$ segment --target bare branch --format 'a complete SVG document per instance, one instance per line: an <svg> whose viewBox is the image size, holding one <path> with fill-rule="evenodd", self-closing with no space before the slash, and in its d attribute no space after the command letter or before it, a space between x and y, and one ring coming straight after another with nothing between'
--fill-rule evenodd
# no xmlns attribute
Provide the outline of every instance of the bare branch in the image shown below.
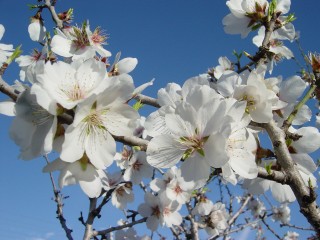
<svg viewBox="0 0 320 240"><path fill-rule="evenodd" d="M4 81L0 75L0 91L8 96L14 101L16 101L18 96L17 92L16 94L14 88Z"/></svg>
<svg viewBox="0 0 320 240"><path fill-rule="evenodd" d="M49 174L53 189L54 195L54 200L57 204L57 211L56 209L57 218L58 218L61 225L61 226L65 232L68 239L69 240L73 240L73 238L71 234L72 232L72 230L67 227L66 223L66 219L64 218L63 211L63 206L62 197L59 190L57 190L53 177L52 173L50 172ZM48 165L49 161L47 155L44 155L44 157Z"/></svg>
<svg viewBox="0 0 320 240"><path fill-rule="evenodd" d="M315 201L315 197L312 190L306 186L291 157L285 141L285 134L283 130L279 128L273 120L267 124L259 124L264 128L265 128L273 144L274 148L278 161L286 175L290 180L289 184L295 195L297 199L300 206L300 210L302 214L306 217L309 222L314 228L320 237L320 212L319 207Z"/></svg>
<svg viewBox="0 0 320 240"><path fill-rule="evenodd" d="M280 240L282 239L270 226L265 220L265 214L264 216L260 216L261 220L263 223L267 228L274 236Z"/></svg>
<svg viewBox="0 0 320 240"><path fill-rule="evenodd" d="M191 236L193 240L199 240L198 229L198 224L195 220L191 213L192 209L191 205L189 204L191 203L186 203L187 208L189 213L188 218L189 222L190 220L191 226Z"/></svg>
<svg viewBox="0 0 320 240"><path fill-rule="evenodd" d="M90 240L93 235L93 230L92 226L96 215L94 211L95 211L97 202L97 198L90 198L90 202L89 211L86 223L85 232L83 239L84 240Z"/></svg>
<svg viewBox="0 0 320 240"><path fill-rule="evenodd" d="M48 9L50 12L53 20L56 24L56 26L60 29L64 28L63 27L63 21L59 19L59 18L55 10L55 6L51 4L51 0L45 0L45 4Z"/></svg>
<svg viewBox="0 0 320 240"><path fill-rule="evenodd" d="M265 168L258 166L258 177L265 179L271 180L282 184L289 184L290 182L290 180L284 172L273 170L271 170L271 174L269 174Z"/></svg>
<svg viewBox="0 0 320 240"><path fill-rule="evenodd" d="M146 222L147 218L147 217L141 219L130 223L115 227L112 227L105 230L95 231L93 231L92 236L100 236L98 235L102 236L106 235L111 232L119 230L126 228L129 228L135 225Z"/></svg>
<svg viewBox="0 0 320 240"><path fill-rule="evenodd" d="M228 224L229 225L231 226L236 220L244 210L247 205L252 198L252 196L250 193L245 199L238 211L229 219Z"/></svg>
<svg viewBox="0 0 320 240"><path fill-rule="evenodd" d="M142 104L144 104L156 107L156 108L160 108L161 107L157 101L158 100L151 97L145 95L139 94L133 98L137 100L137 101L141 101Z"/></svg>

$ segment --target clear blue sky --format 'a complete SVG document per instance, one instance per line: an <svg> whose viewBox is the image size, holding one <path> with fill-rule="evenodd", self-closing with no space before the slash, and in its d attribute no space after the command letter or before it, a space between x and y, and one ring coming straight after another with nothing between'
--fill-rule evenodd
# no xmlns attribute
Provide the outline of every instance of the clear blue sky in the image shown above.
<svg viewBox="0 0 320 240"><path fill-rule="evenodd" d="M100 0L92 1L62 0L57 2L57 11L64 11L71 7L74 8L75 23L80 23L88 19L92 27L101 26L110 37L106 48L115 55L117 51L122 51L122 57L138 57L139 63L132 75L137 86L154 78L155 82L153 87L148 89L145 94L155 97L158 89L165 86L169 82L183 83L187 78L197 75L218 64L217 60L219 56L227 56L232 59L231 50L245 50L250 53L254 53L256 49L251 40L254 34L243 40L237 35L226 35L223 30L221 20L229 12L224 0L173 0L136 0L106 1ZM64 239L64 235L58 222L55 218L55 203L51 201L52 191L48 175L42 173L41 170L45 163L44 159L38 159L28 162L17 160L18 150L8 135L8 129L11 124L11 119L5 116L0 116L0 147L1 151L0 186L1 191L0 206L0 239L25 240ZM27 30L29 19L34 12L28 10L27 4L37 2L13 0L9 1L0 0L0 23L5 26L6 31L1 43L14 44L14 46L21 44L25 54L30 53L32 48L39 46L29 39ZM298 18L294 23L296 30L301 30L301 41L304 49L310 51L320 51L319 43L320 1L316 0L293 1L292 10ZM80 191L78 187L66 187L63 192L71 197L65 201L65 213L70 227L74 229L75 239L80 239L83 229L77 219L81 210L87 211L87 203L86 198ZM275 75L281 74L285 77L295 74L299 69L294 61L286 61L283 65L282 71L274 70ZM19 77L17 65L13 64L4 75L4 79L11 83ZM52 30L53 26L49 14L44 15L47 28ZM296 45L287 43L288 47L298 56ZM96 227L108 227L98 222ZM295 215L295 219L301 219L301 215ZM4 95L0 95L0 100L5 99Z"/></svg>

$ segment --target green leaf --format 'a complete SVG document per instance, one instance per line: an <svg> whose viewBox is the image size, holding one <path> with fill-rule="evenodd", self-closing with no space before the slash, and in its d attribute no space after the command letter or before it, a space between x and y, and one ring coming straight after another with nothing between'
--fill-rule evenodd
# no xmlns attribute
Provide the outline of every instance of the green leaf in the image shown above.
<svg viewBox="0 0 320 240"><path fill-rule="evenodd" d="M144 105L144 103L143 105L140 99L138 102L137 102L133 105L133 109L135 109L137 111L141 109Z"/></svg>
<svg viewBox="0 0 320 240"><path fill-rule="evenodd" d="M272 163L271 163L267 165L265 165L266 172L267 170L268 175L271 175L272 173Z"/></svg>
<svg viewBox="0 0 320 240"><path fill-rule="evenodd" d="M197 149L197 151L203 158L205 155L205 153L203 149L201 148L202 149Z"/></svg>
<svg viewBox="0 0 320 240"><path fill-rule="evenodd" d="M270 4L269 3L268 16L268 21L270 21L276 9L277 4L277 0L272 0Z"/></svg>
<svg viewBox="0 0 320 240"><path fill-rule="evenodd" d="M258 30L262 25L261 23L259 23L255 24L255 25L251 27L251 30L254 31Z"/></svg>
<svg viewBox="0 0 320 240"><path fill-rule="evenodd" d="M22 52L21 47L23 45L19 45L14 51L11 56L7 59L5 63L9 64L8 65L12 63L16 58L20 56Z"/></svg>
<svg viewBox="0 0 320 240"><path fill-rule="evenodd" d="M288 23L290 23L294 21L295 19L296 21L296 16L295 18L294 13L292 13L288 15L284 22L284 25Z"/></svg>

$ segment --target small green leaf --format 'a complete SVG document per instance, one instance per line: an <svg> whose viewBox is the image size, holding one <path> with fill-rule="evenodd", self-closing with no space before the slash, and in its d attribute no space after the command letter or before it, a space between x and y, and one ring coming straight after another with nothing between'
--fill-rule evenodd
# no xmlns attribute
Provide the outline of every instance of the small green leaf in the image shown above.
<svg viewBox="0 0 320 240"><path fill-rule="evenodd" d="M268 175L271 175L272 173L272 163L271 163L267 165L265 165L266 172L267 170Z"/></svg>
<svg viewBox="0 0 320 240"><path fill-rule="evenodd" d="M294 21L295 19L296 21L296 16L295 18L294 13L292 13L288 15L284 22L284 25L288 23L290 23Z"/></svg>
<svg viewBox="0 0 320 240"><path fill-rule="evenodd" d="M260 23L258 23L254 25L251 27L252 32L253 31L255 31L261 27L263 25Z"/></svg>
<svg viewBox="0 0 320 240"><path fill-rule="evenodd" d="M277 0L272 0L270 4L269 3L268 16L268 21L270 21L276 9L277 4Z"/></svg>
<svg viewBox="0 0 320 240"><path fill-rule="evenodd" d="M6 60L6 62L8 65L12 63L15 59L21 55L22 51L21 49L20 49L22 45L19 45L14 51L10 57Z"/></svg>
<svg viewBox="0 0 320 240"><path fill-rule="evenodd" d="M143 105L140 99L138 102L137 102L133 105L133 109L135 109L137 111L141 109L144 105L144 103Z"/></svg>
<svg viewBox="0 0 320 240"><path fill-rule="evenodd" d="M197 149L197 151L203 158L205 155L205 153L203 149L201 148L202 149Z"/></svg>

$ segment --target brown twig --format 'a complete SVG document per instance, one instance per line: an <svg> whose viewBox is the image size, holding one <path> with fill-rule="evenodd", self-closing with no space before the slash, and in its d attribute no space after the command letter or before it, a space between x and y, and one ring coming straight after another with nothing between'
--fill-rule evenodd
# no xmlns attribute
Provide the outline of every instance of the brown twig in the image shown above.
<svg viewBox="0 0 320 240"><path fill-rule="evenodd" d="M72 232L72 230L68 228L66 224L66 220L64 217L63 212L63 208L62 195L61 195L59 190L56 187L53 177L52 173L50 171L49 176L50 174L50 179L51 181L54 194L54 201L55 201L57 205L57 209L56 211L57 217L59 220L61 226L65 232L68 239L69 240L73 240L73 238L71 234ZM47 164L49 164L49 161L47 155L44 155L45 161L46 159Z"/></svg>

